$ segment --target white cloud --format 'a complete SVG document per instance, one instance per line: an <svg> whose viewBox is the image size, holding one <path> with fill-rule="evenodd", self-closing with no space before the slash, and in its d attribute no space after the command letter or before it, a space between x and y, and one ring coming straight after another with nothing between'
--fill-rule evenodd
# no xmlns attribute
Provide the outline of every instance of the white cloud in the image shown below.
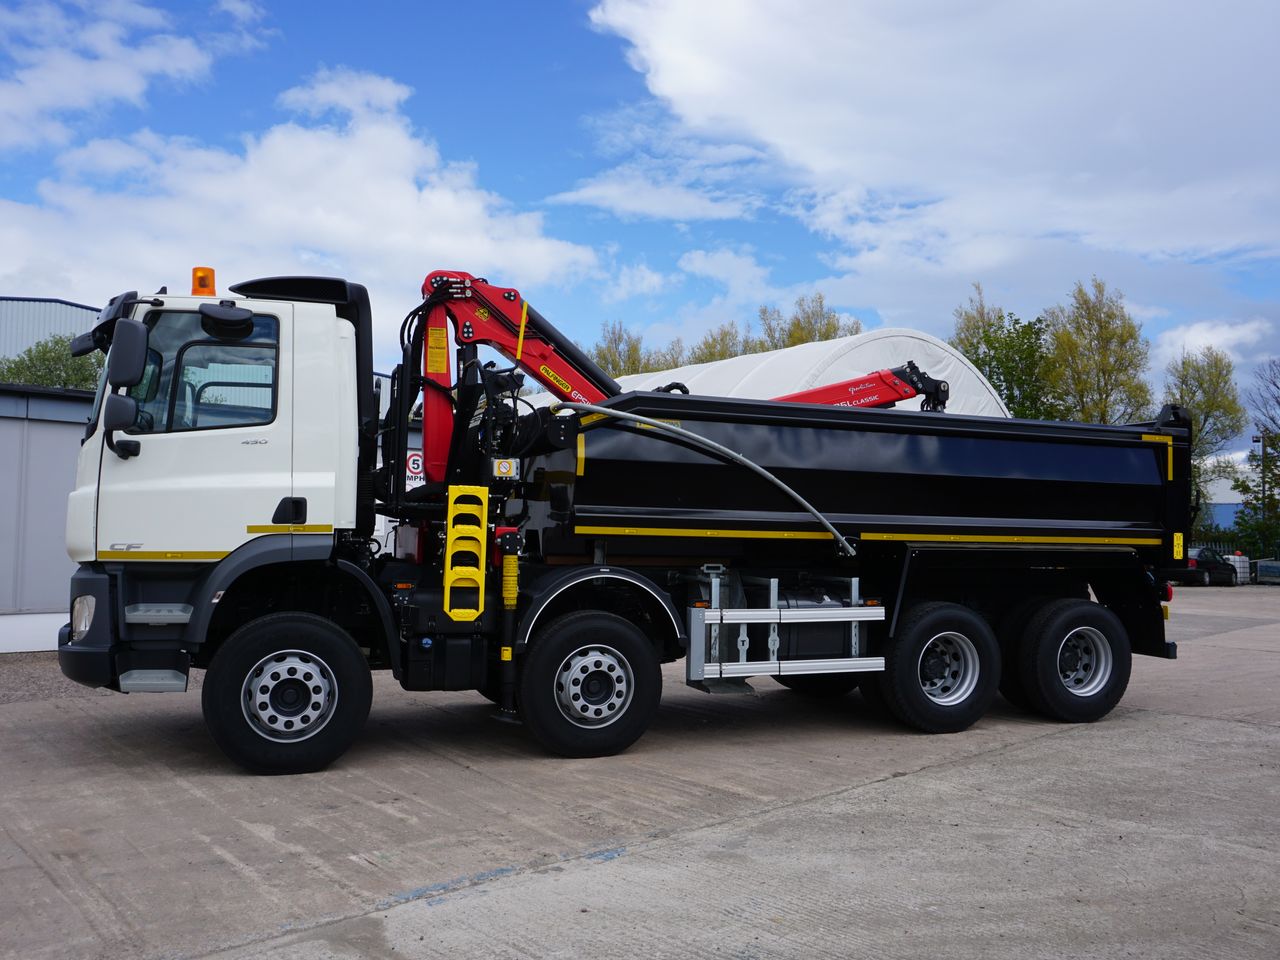
<svg viewBox="0 0 1280 960"><path fill-rule="evenodd" d="M38 203L0 201L0 289L98 303L124 288L184 290L193 264L216 266L223 286L236 279L298 272L346 275L370 286L385 348L405 309L417 302L421 278L434 267L460 268L522 286L565 283L596 268L591 249L546 235L540 214L519 211L480 185L476 168L443 160L434 144L416 135L405 117L393 109L398 86L369 75L357 75L362 93L347 102L350 111L336 124L283 123L246 138L238 150L143 131L127 138L97 140L62 154L55 174L40 184ZM327 86L335 71L288 98L302 107L326 103L338 110Z"/></svg>
<svg viewBox="0 0 1280 960"><path fill-rule="evenodd" d="M595 206L623 219L642 218L670 220L679 223L704 220L729 220L749 217L762 203L761 197L745 188L765 159L760 150L737 143L723 143L690 136L653 103L642 103L617 109L587 120L600 152L608 159L626 157L625 161L579 183L574 189L551 196L549 202Z"/></svg>
<svg viewBox="0 0 1280 960"><path fill-rule="evenodd" d="M283 92L277 100L283 108L314 116L318 116L333 111L359 116L367 114L395 112L412 93L412 88L384 76L342 68L320 70L306 83Z"/></svg>
<svg viewBox="0 0 1280 960"><path fill-rule="evenodd" d="M888 319L939 330L974 279L1024 298L1020 311L1031 316L1094 272L1148 302L1179 303L1155 278L1198 290L1223 285L1202 268L1215 259L1249 260L1280 257L1280 127L1272 101L1280 83L1280 62L1270 49L1280 29L1280 5L1263 0L1213 7L1140 2L1012 5L994 0L919 5L831 0L796 5L785 0L603 0L590 12L594 25L629 42L629 59L672 120L673 134L653 120L624 125L608 140L625 168L629 151L646 155L656 149L643 132L710 145L740 144L771 159L753 161L747 173L791 183L790 211L813 231L835 242L838 276L815 281L823 291L840 291L843 303L875 306Z"/></svg>
<svg viewBox="0 0 1280 960"><path fill-rule="evenodd" d="M0 11L0 46L14 65L0 80L0 150L66 143L72 135L68 120L120 103L140 106L150 85L159 80L176 83L191 82L207 74L213 55L189 37L164 32L168 17L161 11L143 4L117 0L83 8L46 2Z"/></svg>
<svg viewBox="0 0 1280 960"><path fill-rule="evenodd" d="M620 217L643 217L682 221L739 219L747 214L747 206L743 201L727 198L719 198L681 184L653 182L638 170L617 169L587 181L574 189L548 198L553 203L595 206L609 211Z"/></svg>
<svg viewBox="0 0 1280 960"><path fill-rule="evenodd" d="M1209 345L1223 351L1236 361L1246 358L1248 350L1262 342L1271 330L1271 324L1261 317L1247 320L1203 320L1165 330L1155 338L1152 353L1153 366L1161 370L1172 360L1180 356L1182 352L1195 353Z"/></svg>
<svg viewBox="0 0 1280 960"><path fill-rule="evenodd" d="M652 269L643 262L623 266L618 269L615 276L607 285L602 295L604 302L617 302L637 296L657 294L672 284L673 278Z"/></svg>
<svg viewBox="0 0 1280 960"><path fill-rule="evenodd" d="M261 5L251 0L218 0L216 7L220 11L229 15L239 24L246 25L261 21L265 16L265 11Z"/></svg>
<svg viewBox="0 0 1280 960"><path fill-rule="evenodd" d="M736 304L757 303L771 299L774 292L768 282L768 269L762 266L748 253L740 253L725 249L711 251L693 250L686 253L679 260L678 266L687 273L715 281L725 286L725 297L728 302Z"/></svg>

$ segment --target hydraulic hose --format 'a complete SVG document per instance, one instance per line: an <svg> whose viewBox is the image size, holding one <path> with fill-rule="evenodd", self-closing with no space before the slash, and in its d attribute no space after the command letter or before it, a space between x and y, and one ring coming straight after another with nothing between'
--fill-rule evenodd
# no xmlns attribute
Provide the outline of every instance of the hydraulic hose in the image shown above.
<svg viewBox="0 0 1280 960"><path fill-rule="evenodd" d="M828 531L844 553L851 558L856 557L856 550L830 521L796 491L769 471L733 450L697 434L661 420L587 403L559 402L552 405L552 411L569 410L581 413L590 413L645 425L661 433L667 433L714 453L751 470L778 488L810 514Z"/></svg>

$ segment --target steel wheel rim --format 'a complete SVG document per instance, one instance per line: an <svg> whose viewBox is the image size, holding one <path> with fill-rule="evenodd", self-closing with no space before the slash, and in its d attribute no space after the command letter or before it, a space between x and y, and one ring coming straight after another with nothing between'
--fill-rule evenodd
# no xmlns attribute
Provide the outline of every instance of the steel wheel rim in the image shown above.
<svg viewBox="0 0 1280 960"><path fill-rule="evenodd" d="M273 653L262 659L248 672L242 685L241 699L242 711L251 728L260 736L274 742L292 743L307 739L319 733L332 718L338 701L338 688L333 673L323 660L311 653L297 650L285 650Z"/></svg>
<svg viewBox="0 0 1280 960"><path fill-rule="evenodd" d="M966 700L976 688L980 669L980 661L976 647L968 637L956 632L944 632L934 636L923 647L919 657L917 675L922 690L929 699L941 706L953 706Z"/></svg>
<svg viewBox="0 0 1280 960"><path fill-rule="evenodd" d="M602 645L589 645L577 649L563 660L553 680L556 703L563 717L576 726L588 729L598 729L612 724L626 712L634 693L634 675L628 660L614 648Z"/></svg>
<svg viewBox="0 0 1280 960"><path fill-rule="evenodd" d="M1082 697L1093 696L1102 690L1108 683L1112 674L1114 660L1110 644L1104 633L1093 627L1078 627L1067 634L1059 645L1057 660L1058 676L1065 689L1074 695Z"/></svg>

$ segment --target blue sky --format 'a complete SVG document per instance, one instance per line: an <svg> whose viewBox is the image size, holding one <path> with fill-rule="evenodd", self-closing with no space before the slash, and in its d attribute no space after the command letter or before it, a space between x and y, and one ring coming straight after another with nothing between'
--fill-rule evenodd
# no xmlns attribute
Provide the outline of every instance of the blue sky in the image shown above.
<svg viewBox="0 0 1280 960"><path fill-rule="evenodd" d="M429 269L461 268L519 288L547 317L585 344L617 318L655 344L679 335L690 341L714 325L820 289L834 308L865 321L950 335L953 310L980 281L989 300L1026 317L1067 298L1074 283L1095 274L1122 291L1153 343L1151 380L1179 349L1212 343L1233 353L1245 381L1253 361L1280 353L1280 130L1277 4L943 2L918 4L764 0L412 3L128 2L0 3L0 294L62 297L95 304L124 288L185 287L192 264L214 265L223 285L251 276L301 272L343 275L371 286L387 363L397 327Z"/></svg>

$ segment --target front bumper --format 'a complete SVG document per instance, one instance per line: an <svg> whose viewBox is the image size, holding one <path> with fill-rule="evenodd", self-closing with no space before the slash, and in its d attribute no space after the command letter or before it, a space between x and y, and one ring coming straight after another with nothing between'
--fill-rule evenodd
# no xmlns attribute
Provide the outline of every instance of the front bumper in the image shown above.
<svg viewBox="0 0 1280 960"><path fill-rule="evenodd" d="M92 596L95 600L94 613L84 637L72 641L70 622L60 629L58 640L59 665L64 675L75 682L92 687L103 687L122 692L160 692L185 690L191 661L180 640L148 633L148 624L128 624L124 596L127 590L121 576L108 573L96 565L84 564L72 575L69 609L74 607L76 597Z"/></svg>
<svg viewBox="0 0 1280 960"><path fill-rule="evenodd" d="M64 675L77 682L90 687L101 687L108 686L114 678L114 664L113 649L88 646L83 643L72 643L70 637L70 623L60 628L58 640L58 654L60 667Z"/></svg>
<svg viewBox="0 0 1280 960"><path fill-rule="evenodd" d="M58 654L60 668L66 677L89 687L108 687L115 679L115 655L117 646L112 622L113 618L111 580L108 575L88 566L81 566L71 578L69 608L79 596L93 596L96 600L94 617L85 636L72 642L70 622L60 629L58 639Z"/></svg>

